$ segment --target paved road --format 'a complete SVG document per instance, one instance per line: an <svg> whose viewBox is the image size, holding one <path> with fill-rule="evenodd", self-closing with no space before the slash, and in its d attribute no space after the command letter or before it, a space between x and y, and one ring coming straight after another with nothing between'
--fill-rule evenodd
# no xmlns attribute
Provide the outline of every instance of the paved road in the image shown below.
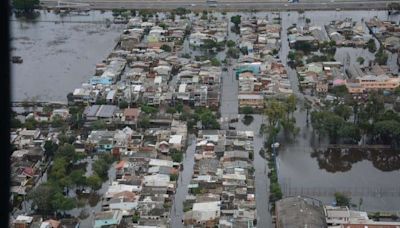
<svg viewBox="0 0 400 228"><path fill-rule="evenodd" d="M385 9L388 3L396 1L378 0L373 1L369 0L323 0L318 2L314 2L310 0L303 0L299 3L291 3L281 0L267 1L269 0L252 0L248 2L236 0L221 0L216 4L207 4L206 1L191 1L189 2L181 0L166 0L162 1L158 0L152 0L148 1L140 0L118 0L114 1L108 0L67 0L65 2L88 3L92 9L119 9L123 8L130 9L172 9L180 7L190 8L196 10L207 9L230 10L240 9L241 10L249 10L253 9L262 10L321 10L344 9L352 10L373 9ZM57 5L58 0L42 0L41 4L46 7L53 7Z"/></svg>

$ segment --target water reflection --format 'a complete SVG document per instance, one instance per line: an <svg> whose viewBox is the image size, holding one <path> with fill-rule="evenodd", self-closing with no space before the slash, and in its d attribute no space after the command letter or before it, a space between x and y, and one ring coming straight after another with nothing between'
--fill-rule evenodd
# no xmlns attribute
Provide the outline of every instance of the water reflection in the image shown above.
<svg viewBox="0 0 400 228"><path fill-rule="evenodd" d="M367 160L371 161L374 167L382 171L387 172L398 170L400 169L400 153L389 149L376 149L354 148L349 149L337 148L329 148L325 149L316 149L311 153L311 157L316 158L318 162L319 168L327 171L332 173L339 172L346 172L351 170L353 164L359 162L363 160Z"/></svg>

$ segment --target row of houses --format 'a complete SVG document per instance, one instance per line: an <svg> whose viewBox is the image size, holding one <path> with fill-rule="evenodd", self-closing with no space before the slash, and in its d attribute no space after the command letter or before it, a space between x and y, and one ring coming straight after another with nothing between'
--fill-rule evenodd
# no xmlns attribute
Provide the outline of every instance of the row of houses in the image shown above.
<svg viewBox="0 0 400 228"><path fill-rule="evenodd" d="M11 172L11 186L10 190L11 194L11 202L13 205L18 207L28 193L36 184L45 170L47 164L42 147L46 138L44 134L39 130L15 129L17 130L11 132L10 141L15 150L12 153L10 158L11 166L10 164Z"/></svg>
<svg viewBox="0 0 400 228"><path fill-rule="evenodd" d="M254 133L249 131L203 130L199 132L196 145L195 162L192 180L189 185L189 193L184 204L184 213L183 221L186 226L197 227L254 227L256 222L256 207L254 177L254 168L252 167L253 153L253 141Z"/></svg>
<svg viewBox="0 0 400 228"><path fill-rule="evenodd" d="M142 34L143 28L135 27L143 24L133 22L140 19L134 18L128 24L128 30L123 32L120 43L105 62L96 65L96 75L91 78L79 88L75 89L70 98L73 103L101 104L109 106L95 106L88 111L89 116L99 110L94 118L102 118L101 113L109 114L116 111L114 106L126 102L135 107L144 104L159 107L170 107L179 102L195 107L202 107L217 108L220 95L219 91L220 83L221 68L212 66L211 61L196 61L185 58L179 57L177 53L182 43L182 39L176 39L170 42L153 42L153 37L164 36L165 29L161 30L159 26L152 23L146 22L146 27L149 32L142 40L132 41L133 45L125 45L126 36L130 37L138 33ZM162 25L174 31L187 31L187 24L177 23L176 21L164 20ZM163 50L163 45L168 45L173 41L171 52ZM158 46L154 43L162 44Z"/></svg>
<svg viewBox="0 0 400 228"><path fill-rule="evenodd" d="M390 21L383 21L375 17L366 22L366 24L370 31L379 41L385 48L392 52L398 52L400 49L400 25Z"/></svg>
<svg viewBox="0 0 400 228"><path fill-rule="evenodd" d="M306 45L304 44L308 44L311 48L312 49L317 49L319 45L319 43L321 43L325 41L330 41L329 37L327 35L324 27L313 25L312 25L308 23L304 25L299 24L291 25L293 26L289 27L287 32L288 34L288 38L289 46L292 48L300 47Z"/></svg>
<svg viewBox="0 0 400 228"><path fill-rule="evenodd" d="M98 228L106 226L119 227L166 227L169 222L169 215L172 202L177 184L183 153L186 147L187 129L186 123L178 120L173 120L169 127L153 128L138 132L126 127L122 130L110 131L106 130L92 131L89 136L86 143L91 145L98 153L111 153L119 158L119 162L115 164L115 176L112 177L112 182L102 197L101 206L101 211L95 213L94 217L93 226Z"/></svg>
<svg viewBox="0 0 400 228"><path fill-rule="evenodd" d="M206 42L211 40L217 43L226 41L227 37L228 21L221 19L214 20L210 20L207 18L200 19L192 21L192 29L191 33L189 37L189 45L193 47L199 47L203 46Z"/></svg>
<svg viewBox="0 0 400 228"><path fill-rule="evenodd" d="M51 123L55 121L65 121L70 117L69 110L65 108L58 108L47 112L32 110L23 111L15 116L22 123L29 121L35 121L44 125L46 129L39 129L15 128L10 131L10 142L12 151L10 159L11 163L11 189L10 187L11 197L10 201L14 207L18 209L25 197L37 184L45 172L49 164L48 156L46 155L44 146L46 141L53 141L56 143L60 142L57 137L61 133L56 129L51 127Z"/></svg>
<svg viewBox="0 0 400 228"><path fill-rule="evenodd" d="M372 39L372 36L366 32L365 22L357 22L352 20L352 18L346 18L343 20L339 20L333 21L328 25L325 26L327 32L331 40L335 42L337 46L345 46L360 47L364 47L369 40Z"/></svg>
<svg viewBox="0 0 400 228"><path fill-rule="evenodd" d="M97 120L104 117L103 113L112 113L111 121L126 124L128 120L133 123L138 123L142 116L150 117L150 127L139 131L126 127L122 130L110 131L92 131L88 137L87 141L97 152L108 153L118 156L120 160L116 165L116 177L102 198L102 211L95 214L93 227L103 227L111 224L116 227L169 227L171 210L179 173L182 168L181 162L186 146L188 135L186 122L176 120L172 114L169 118L162 118L162 111L150 116L142 111L139 107L135 108L129 107L121 111L116 105L89 105L84 113L86 119ZM213 66L209 60L197 61L180 57L174 52L158 52L154 55L149 47L161 40L180 42L181 39L170 40L166 36L172 32L166 31L165 27L172 28L171 22L167 20L162 22L164 28L148 25L149 34L145 36L147 47L137 46L126 56L128 64L121 76L121 83L116 84L131 88L123 94L129 96L130 104L140 104L157 107L161 110L165 107L173 107L177 104L192 107L205 107L215 110L219 109L221 75L222 71L221 67ZM204 39L211 39L218 42L225 40L222 30L226 29L226 25L215 23L205 23L200 20L193 22L193 32L189 38L189 43L195 46L201 45ZM134 23L132 19L128 24L129 29L135 29Z"/></svg>
<svg viewBox="0 0 400 228"><path fill-rule="evenodd" d="M328 88L334 86L340 85L344 82L346 78L343 72L343 67L341 62L312 62L301 67L297 67L296 70L298 74L299 78L299 82L301 87L303 91L310 90L314 91L318 94L325 94L328 92Z"/></svg>
<svg viewBox="0 0 400 228"><path fill-rule="evenodd" d="M262 18L253 18L249 19L245 19L241 22L240 33L240 48L248 50L240 58L236 66L236 76L238 80L239 92L238 98L239 102L239 108L248 107L259 109L264 107L264 100L266 96L287 95L292 93L290 83L287 77L287 72L283 64L272 55L277 53L280 47L280 35L281 29L280 20L273 18L269 20Z"/></svg>

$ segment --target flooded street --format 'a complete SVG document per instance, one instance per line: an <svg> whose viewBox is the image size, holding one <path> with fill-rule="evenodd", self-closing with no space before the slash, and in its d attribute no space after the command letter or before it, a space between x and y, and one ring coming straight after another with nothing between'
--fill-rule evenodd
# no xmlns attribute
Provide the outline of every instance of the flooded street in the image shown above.
<svg viewBox="0 0 400 228"><path fill-rule="evenodd" d="M125 25L112 25L108 29L105 23L98 23L113 18L110 12L102 14L98 11L91 12L89 16L70 16L64 17L43 11L37 22L22 22L14 18L11 22L13 55L23 57L23 64L12 64L12 101L19 101L35 99L41 101L66 101L66 95L94 74L95 64L101 62L110 53ZM359 198L363 199L362 209L370 211L378 210L387 211L400 210L400 167L394 164L400 156L387 151L381 153L381 157L376 151L346 152L350 155L345 158L339 157L340 153L326 154L322 153L315 155L311 142L313 138L311 126L306 126L306 115L300 104L295 114L297 125L301 129L296 139L290 142L281 134L277 140L281 144L277 161L279 179L284 195L306 195L323 200L327 205L333 202L333 192L342 191L350 194L353 203L359 202ZM258 219L257 227L272 227L272 219L269 213L269 189L268 170L265 159L259 155L259 151L264 145L264 137L259 134L259 129L263 121L262 115L253 115L254 119L252 124L246 125L240 121L236 124L231 124L238 130L254 130L254 159L257 215ZM183 207L193 172L195 146L195 137L191 134L183 162L184 168L179 174L178 183L170 215L171 227L182 227ZM304 18L311 18L311 23L323 26L331 21L351 17L355 21L366 21L375 16L400 23L400 15L389 17L385 11L314 11L304 13ZM220 115L224 119L241 118L238 114L238 82L234 75L233 66L229 66L222 74L221 99ZM280 60L286 65L289 48L286 31L288 27L295 23L303 23L298 12L279 12L282 24ZM337 61L355 63L358 56L364 56L366 66L375 56L366 49L356 49L344 47L337 49L335 57ZM87 205L84 209L89 217L83 220L80 227L92 227L93 212L101 211L101 200L94 208ZM296 71L287 67L288 75L295 95L302 101L305 97L299 91ZM233 15L240 14L246 17L271 17L272 13L263 12L251 13L239 13L231 12L226 15L227 21ZM397 54L390 54L388 61L392 73L398 73ZM186 39L181 53L190 53L192 59L202 52L190 50ZM97 193L102 194L106 191L110 182L106 181ZM237 40L238 36L228 31L228 39ZM69 212L74 215L80 215L82 207ZM225 51L217 54L219 60L225 59ZM109 176L115 177L115 169L111 168ZM92 174L90 161L86 175ZM222 16L218 13L212 13L218 17Z"/></svg>
<svg viewBox="0 0 400 228"><path fill-rule="evenodd" d="M278 171L279 179L284 195L307 195L321 200L328 204L333 203L333 193L337 191L341 191L349 193L353 199L352 203L357 203L361 197L363 200L363 209L372 211L377 210L391 210L395 211L400 209L400 173L399 169L388 171L383 171L378 169L372 164L378 161L361 160L353 163L341 159L331 160L337 164L328 164L338 169L334 171L326 168L325 158L318 159L312 156L313 148L310 142L312 138L312 128L306 125L306 114L299 105L295 115L298 126L301 130L294 142L290 142L282 135L278 140L284 144L279 150L278 163ZM392 18L388 18L386 12L342 12L330 11L324 12L325 16L320 15L323 12L305 12L305 17L310 18L312 23L322 25L334 19L343 19L347 17L352 17L354 21L367 20L375 16L384 19L399 21L399 17ZM286 64L289 48L287 38L287 28L295 23L299 16L297 12L281 13L282 23L282 45L280 55L282 62ZM342 48L338 48L335 57L338 61L349 60L350 64L355 63L358 56L363 55L366 61L374 59L374 55L370 53L367 49ZM297 97L302 100L303 96L298 89L298 82L296 71L287 67L289 77L294 91ZM344 171L338 170L343 165L350 166L350 168ZM397 64L393 64L392 69L397 70L398 68ZM387 166L390 164L382 164L382 166Z"/></svg>
<svg viewBox="0 0 400 228"><path fill-rule="evenodd" d="M254 119L250 125L246 126L241 120L243 116L238 115L238 80L236 80L235 74L231 67L228 67L228 72L224 72L223 74L221 101L221 117L230 119L239 117L239 122L231 125L236 127L236 130L246 130L254 132L254 162L253 162L255 170L256 203L257 215L257 227L272 227L272 219L269 212L268 195L269 183L267 175L268 171L265 159L260 156L259 151L264 145L264 137L258 133L263 120L262 115L253 115Z"/></svg>
<svg viewBox="0 0 400 228"><path fill-rule="evenodd" d="M82 217L80 220L80 227L91 227L93 226L94 218L94 214L101 211L102 209L102 198L101 198L107 191L113 180L114 182L116 174L116 168L115 170L116 163L113 163L110 168L108 172L108 174L109 180L103 183L101 188L96 192L100 197L98 202L93 206L86 204L85 207L81 208L76 208L70 211L68 211L68 214L78 217ZM90 174L88 173L93 173L92 168L93 159L88 159L87 171L86 175Z"/></svg>
<svg viewBox="0 0 400 228"><path fill-rule="evenodd" d="M66 95L94 74L94 70L95 64L100 62L105 59L116 43L116 39L124 28L120 25L112 25L108 29L104 23L98 24L92 22L105 21L105 18L112 18L111 12L102 14L98 11L91 12L89 16L67 16L62 18L58 15L42 11L40 17L36 19L38 22L23 22L14 18L11 19L11 31L12 37L11 44L12 50L12 55L21 56L23 60L23 64L12 64L12 101L32 100L33 99L41 101L66 101Z"/></svg>
<svg viewBox="0 0 400 228"><path fill-rule="evenodd" d="M184 169L180 172L179 177L177 182L178 184L173 202L173 207L172 205L170 217L171 221L170 225L175 228L179 228L183 227L182 220L184 214L183 209L183 204L188 194L188 185L190 184L193 172L194 161L194 157L196 145L195 135L190 135L189 144L183 161L183 165Z"/></svg>

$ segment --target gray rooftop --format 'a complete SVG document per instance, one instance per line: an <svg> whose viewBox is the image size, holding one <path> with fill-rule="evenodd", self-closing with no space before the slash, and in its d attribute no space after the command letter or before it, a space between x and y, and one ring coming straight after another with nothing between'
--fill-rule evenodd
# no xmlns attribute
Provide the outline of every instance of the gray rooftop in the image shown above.
<svg viewBox="0 0 400 228"><path fill-rule="evenodd" d="M322 228L327 227L324 213L322 205L320 201L314 199L301 197L289 197L280 200L276 202L277 227L282 228L293 228L297 227L318 228Z"/></svg>
<svg viewBox="0 0 400 228"><path fill-rule="evenodd" d="M105 118L109 118L113 116L114 112L117 110L117 106L113 105L101 105L98 111L96 116L99 117Z"/></svg>

